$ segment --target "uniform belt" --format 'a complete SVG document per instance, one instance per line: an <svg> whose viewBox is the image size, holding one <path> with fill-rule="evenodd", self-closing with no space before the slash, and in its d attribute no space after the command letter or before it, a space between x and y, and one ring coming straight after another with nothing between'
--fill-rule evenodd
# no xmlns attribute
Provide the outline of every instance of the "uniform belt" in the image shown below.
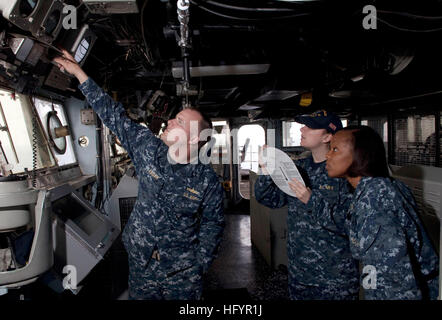
<svg viewBox="0 0 442 320"><path fill-rule="evenodd" d="M160 257L159 252L158 250L154 250L152 254L152 258L158 261L160 261Z"/></svg>

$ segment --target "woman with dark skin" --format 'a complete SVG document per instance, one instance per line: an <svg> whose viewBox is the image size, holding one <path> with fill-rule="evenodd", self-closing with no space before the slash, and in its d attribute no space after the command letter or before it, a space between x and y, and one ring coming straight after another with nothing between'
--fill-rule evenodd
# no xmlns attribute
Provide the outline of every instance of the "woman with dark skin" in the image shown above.
<svg viewBox="0 0 442 320"><path fill-rule="evenodd" d="M330 150L327 154L327 171L330 177L345 177L354 189L352 200L347 216L346 229L350 242L350 247L353 257L362 263L363 273L361 277L366 299L394 300L399 299L436 299L438 294L438 275L439 259L417 214L417 207L410 190L403 183L390 177L382 139L374 130L366 126L355 126L346 128L333 135Z"/></svg>

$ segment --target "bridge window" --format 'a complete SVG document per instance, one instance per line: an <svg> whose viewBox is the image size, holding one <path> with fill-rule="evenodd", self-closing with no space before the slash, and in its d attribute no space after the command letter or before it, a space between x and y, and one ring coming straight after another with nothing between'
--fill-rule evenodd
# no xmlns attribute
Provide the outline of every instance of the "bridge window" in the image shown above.
<svg viewBox="0 0 442 320"><path fill-rule="evenodd" d="M258 151L259 147L265 144L265 132L263 127L259 125L254 124L252 125L243 125L238 131L238 141L239 173L240 193L243 198L250 199L250 195L249 172L251 171L258 172Z"/></svg>
<svg viewBox="0 0 442 320"><path fill-rule="evenodd" d="M39 121L33 114L31 103L29 97L6 90L0 90L0 153L1 167L0 174L5 175L12 173L22 173L28 170L39 169L54 166L55 162L50 150Z"/></svg>

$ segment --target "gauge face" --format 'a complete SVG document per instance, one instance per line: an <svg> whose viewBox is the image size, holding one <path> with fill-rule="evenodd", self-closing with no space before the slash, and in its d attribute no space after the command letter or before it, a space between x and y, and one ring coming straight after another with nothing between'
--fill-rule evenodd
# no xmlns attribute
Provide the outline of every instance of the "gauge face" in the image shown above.
<svg viewBox="0 0 442 320"><path fill-rule="evenodd" d="M48 115L47 122L47 126L48 134L50 141L50 143L56 152L60 154L64 154L66 151L66 147L67 143L66 141L66 137L58 137L58 139L54 130L63 126L61 122L56 113L57 112L49 112Z"/></svg>
<svg viewBox="0 0 442 320"><path fill-rule="evenodd" d="M34 10L39 0L23 0L20 2L19 9L20 15L23 17L28 17Z"/></svg>

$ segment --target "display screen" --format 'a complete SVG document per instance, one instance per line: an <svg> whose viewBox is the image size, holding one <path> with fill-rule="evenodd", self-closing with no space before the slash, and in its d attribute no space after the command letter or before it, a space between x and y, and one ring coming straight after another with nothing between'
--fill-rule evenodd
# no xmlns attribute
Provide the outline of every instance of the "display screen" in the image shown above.
<svg viewBox="0 0 442 320"><path fill-rule="evenodd" d="M77 49L75 53L75 60L79 63L84 59L87 54L88 51L90 46L90 37L83 39Z"/></svg>

